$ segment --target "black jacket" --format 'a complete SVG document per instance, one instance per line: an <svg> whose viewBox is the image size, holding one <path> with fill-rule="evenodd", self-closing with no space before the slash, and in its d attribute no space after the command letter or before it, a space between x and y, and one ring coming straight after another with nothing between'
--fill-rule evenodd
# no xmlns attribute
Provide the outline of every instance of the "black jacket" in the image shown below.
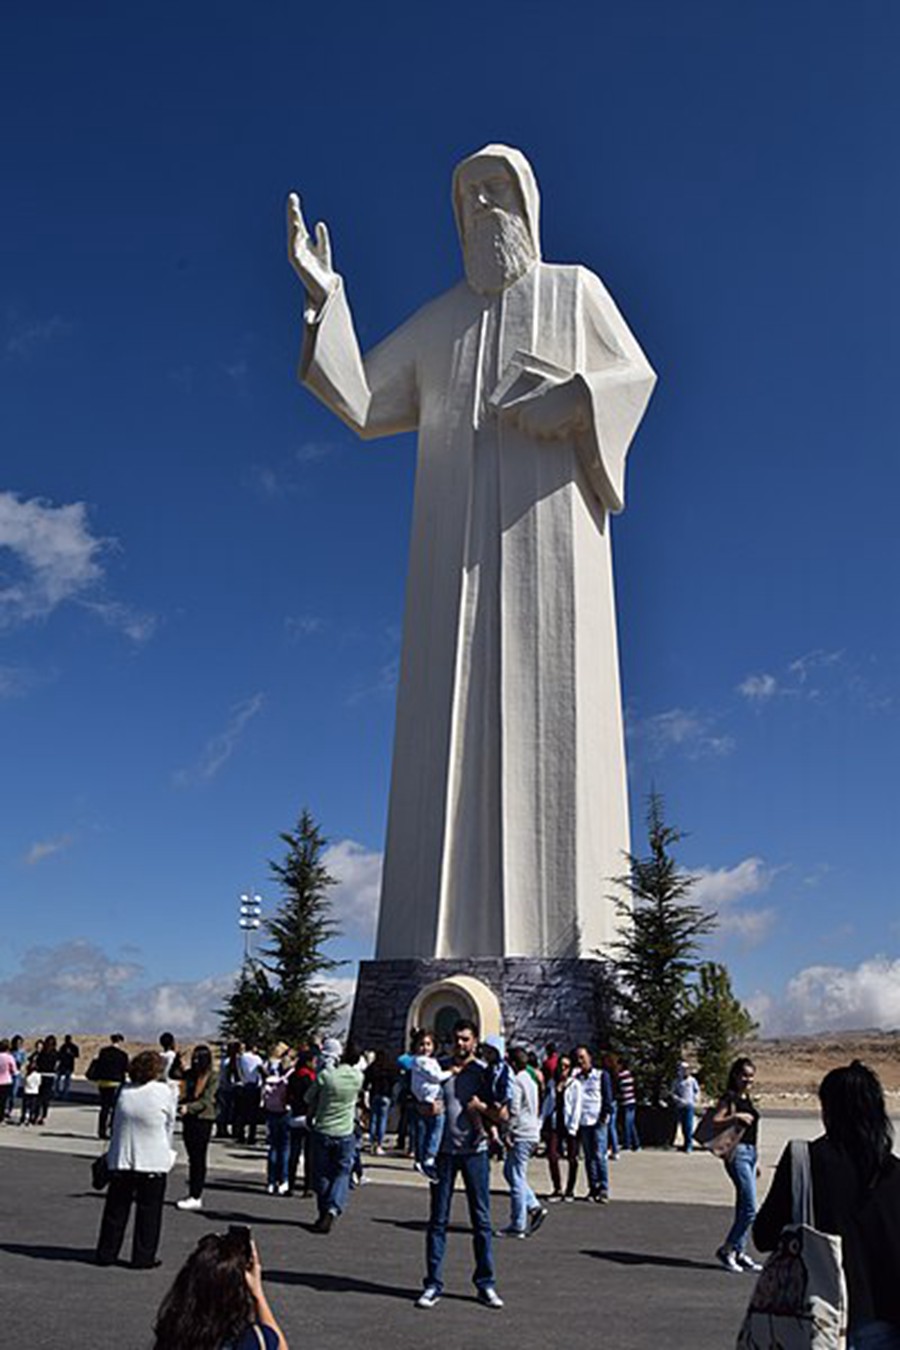
<svg viewBox="0 0 900 1350"><path fill-rule="evenodd" d="M842 1237L844 1271L847 1282L850 1326L875 1318L900 1325L900 1159L892 1155L874 1187L862 1186L851 1158L823 1136L810 1143L810 1152L815 1226L824 1232ZM753 1241L761 1252L775 1248L781 1229L792 1221L791 1200L790 1154L787 1147L780 1158L770 1190L753 1226Z"/></svg>

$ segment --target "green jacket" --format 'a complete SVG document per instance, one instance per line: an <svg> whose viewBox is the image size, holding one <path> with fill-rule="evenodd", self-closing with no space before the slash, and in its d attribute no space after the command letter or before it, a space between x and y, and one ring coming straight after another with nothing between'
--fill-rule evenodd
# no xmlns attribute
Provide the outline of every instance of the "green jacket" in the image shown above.
<svg viewBox="0 0 900 1350"><path fill-rule="evenodd" d="M308 1105L313 1117L313 1129L322 1134L339 1137L347 1136L353 1133L355 1122L356 1107L363 1083L362 1071L348 1064L340 1064L323 1071L312 1085L307 1098Z"/></svg>
<svg viewBox="0 0 900 1350"><path fill-rule="evenodd" d="M215 1074L211 1071L207 1076L202 1092L195 1098L182 1102L182 1110L185 1115L193 1115L202 1120L216 1120L216 1083Z"/></svg>

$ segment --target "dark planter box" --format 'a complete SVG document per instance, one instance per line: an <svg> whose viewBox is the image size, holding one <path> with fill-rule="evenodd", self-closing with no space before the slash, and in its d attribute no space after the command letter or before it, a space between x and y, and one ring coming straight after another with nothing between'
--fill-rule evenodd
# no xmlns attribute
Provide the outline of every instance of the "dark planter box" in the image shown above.
<svg viewBox="0 0 900 1350"><path fill-rule="evenodd" d="M638 1134L643 1147L671 1147L674 1143L677 1124L677 1113L675 1108L671 1106L638 1105L636 1119Z"/></svg>

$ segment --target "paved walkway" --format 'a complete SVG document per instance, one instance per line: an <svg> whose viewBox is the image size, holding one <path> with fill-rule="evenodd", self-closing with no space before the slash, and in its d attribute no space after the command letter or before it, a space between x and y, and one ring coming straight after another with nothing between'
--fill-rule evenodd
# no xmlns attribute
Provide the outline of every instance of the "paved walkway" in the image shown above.
<svg viewBox="0 0 900 1350"><path fill-rule="evenodd" d="M698 1149L688 1156L677 1150L649 1150L621 1155L619 1161L611 1165L611 1189L615 1200L681 1204L698 1203L731 1207L734 1193L720 1161ZM0 1149L8 1147L88 1158L101 1151L96 1137L96 1106L53 1104L46 1127L0 1127ZM761 1129L762 1193L787 1139L794 1137L812 1138L822 1130L817 1116L784 1113L765 1115ZM246 1178L262 1187L265 1177L264 1129L260 1129L260 1143L253 1149L229 1141L213 1141L210 1154L211 1174L222 1173ZM414 1172L407 1159L389 1155L379 1159L366 1156L367 1174L372 1182L409 1186L425 1191L428 1184ZM538 1194L550 1189L546 1163L537 1158L531 1163L530 1178ZM177 1186L180 1178L177 1170L172 1185ZM580 1189L585 1182L581 1168ZM179 1143L180 1162L185 1160Z"/></svg>

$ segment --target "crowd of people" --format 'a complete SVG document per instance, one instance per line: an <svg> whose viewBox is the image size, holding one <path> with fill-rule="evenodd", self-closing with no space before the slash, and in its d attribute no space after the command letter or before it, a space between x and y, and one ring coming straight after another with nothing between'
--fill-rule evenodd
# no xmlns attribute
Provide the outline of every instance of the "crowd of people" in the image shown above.
<svg viewBox="0 0 900 1350"><path fill-rule="evenodd" d="M383 1049L365 1055L333 1038L292 1048L282 1042L264 1050L249 1044L195 1045L186 1062L170 1033L160 1036L160 1048L129 1057L118 1034L97 1052L84 1072L98 1089L97 1136L105 1141L106 1195L95 1257L101 1266L117 1262L133 1208L132 1267L157 1266L168 1173L175 1162L174 1135L179 1120L188 1161L187 1194L176 1203L180 1211L202 1211L209 1150L214 1137L250 1147L265 1130L265 1186L270 1195L315 1197L314 1233L328 1234L345 1211L351 1189L366 1182L364 1155L383 1156L395 1130L397 1151L430 1182L425 1277L416 1307L430 1310L441 1300L449 1216L457 1176L462 1178L472 1233L477 1299L488 1308L503 1308L495 1277L493 1239L526 1239L537 1234L553 1203L574 1201L583 1165L586 1199L602 1206L611 1200L611 1165L624 1150L639 1151L635 1083L627 1059L579 1045L566 1052L549 1043L541 1054L491 1036L479 1043L476 1025L460 1018L449 1047L440 1047L426 1028L413 1033L408 1051L395 1057ZM825 1133L811 1148L816 1224L844 1238L852 1350L900 1350L900 1301L893 1276L900 1260L900 1173L880 1083L871 1071L857 1062L827 1075L819 1089ZM202 1238L159 1310L157 1347L287 1347L265 1297L259 1259L247 1229ZM751 1233L758 1251L771 1250L791 1213L791 1163L785 1152L762 1210L757 1213L759 1109L753 1098L755 1067L743 1056L733 1063L725 1091L707 1113L735 1194L735 1217L715 1257L733 1275L763 1269L747 1250ZM49 1035L26 1050L22 1036L0 1041L0 1120L34 1126L46 1120L53 1099L67 1099L80 1051L68 1034L61 1043ZM693 1150L700 1087L686 1060L679 1067L670 1091L684 1151ZM491 1159L500 1160L510 1199L507 1221L494 1228L490 1193ZM545 1158L548 1186L540 1199L529 1164L539 1150Z"/></svg>

